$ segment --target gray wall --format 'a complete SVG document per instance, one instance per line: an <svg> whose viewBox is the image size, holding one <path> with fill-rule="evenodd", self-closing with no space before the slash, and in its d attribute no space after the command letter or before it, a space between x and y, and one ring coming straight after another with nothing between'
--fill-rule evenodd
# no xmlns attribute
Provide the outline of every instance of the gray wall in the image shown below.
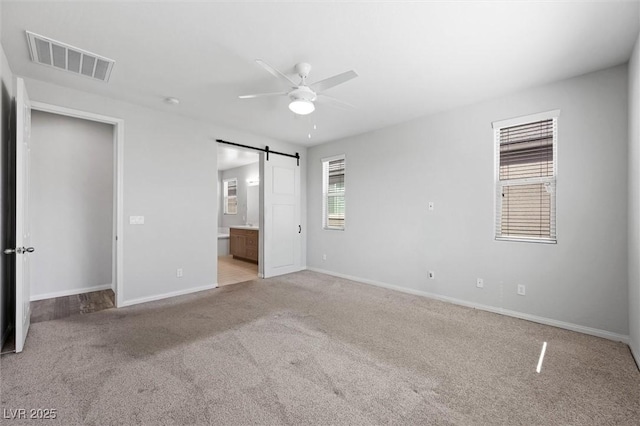
<svg viewBox="0 0 640 426"><path fill-rule="evenodd" d="M629 202L629 246L628 250L629 262L629 324L630 346L638 363L640 364L640 35L629 63Z"/></svg>
<svg viewBox="0 0 640 426"><path fill-rule="evenodd" d="M112 270L114 187L114 152L113 125L48 113L34 110L32 114L30 196L32 244L37 250L31 260L31 300L56 297L68 294L77 294L113 286Z"/></svg>
<svg viewBox="0 0 640 426"><path fill-rule="evenodd" d="M395 286L414 293L426 293L468 304L481 306L603 331L614 336L628 336L627 266L627 66L622 65L474 105L411 121L404 124L310 148L308 154L308 218L309 222L308 265L312 268L384 285ZM494 241L494 144L491 122L560 108L559 126L557 194L558 245ZM346 231L323 230L321 221L322 203L321 158L346 153ZM516 295L517 284L526 284L526 296ZM477 277L484 278L484 289L475 288ZM435 270L435 280L427 279L427 270ZM435 211L428 212L429 201L435 202Z"/></svg>
<svg viewBox="0 0 640 426"><path fill-rule="evenodd" d="M247 165L222 171L222 181L228 179L237 178L238 209L238 213L234 215L222 214L222 227L230 227L236 225L245 225L247 221L247 179L259 177L259 162ZM224 194L221 193L220 203L224 202L223 201Z"/></svg>
<svg viewBox="0 0 640 426"><path fill-rule="evenodd" d="M126 304L193 291L217 283L217 220L218 197L216 193L217 171L217 149L216 138L262 147L268 145L275 150L299 152L305 158L307 149L209 123L192 120L179 115L179 107L172 108L162 103L162 96L158 94L158 109L151 109L27 78L26 85L32 100L124 119L124 134L123 206L125 219L123 241L124 300ZM145 225L128 225L130 215L145 215ZM176 268L183 268L184 277L176 278ZM302 160L303 176L306 162Z"/></svg>

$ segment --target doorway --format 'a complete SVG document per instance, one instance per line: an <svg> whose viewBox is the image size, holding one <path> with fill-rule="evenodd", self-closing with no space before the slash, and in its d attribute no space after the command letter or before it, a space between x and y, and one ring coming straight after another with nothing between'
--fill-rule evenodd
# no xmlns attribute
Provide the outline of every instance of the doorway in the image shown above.
<svg viewBox="0 0 640 426"><path fill-rule="evenodd" d="M260 187L261 183L259 162L261 157L255 152L240 148L218 145L218 242L217 277L218 287L258 279L258 272L261 261L259 253L259 242L261 237L260 198Z"/></svg>
<svg viewBox="0 0 640 426"><path fill-rule="evenodd" d="M32 149L31 170L33 238L39 256L34 258L31 289L31 301L60 300L77 295L82 309L87 310L82 303L83 296L89 300L111 296L116 307L122 304L123 292L122 269L122 160L124 137L124 121L119 119L32 101Z"/></svg>

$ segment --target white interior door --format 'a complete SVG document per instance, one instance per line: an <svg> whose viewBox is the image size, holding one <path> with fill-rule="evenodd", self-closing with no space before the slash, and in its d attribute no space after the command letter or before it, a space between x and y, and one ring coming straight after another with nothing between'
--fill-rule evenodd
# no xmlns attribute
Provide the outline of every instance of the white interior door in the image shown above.
<svg viewBox="0 0 640 426"><path fill-rule="evenodd" d="M22 352L30 324L30 279L29 254L34 251L30 244L29 209L29 179L31 120L31 105L28 97L23 79L17 77L16 108L16 247L11 249L15 258L16 319L15 324L15 346L16 352Z"/></svg>
<svg viewBox="0 0 640 426"><path fill-rule="evenodd" d="M270 154L267 162L265 153L261 157L261 169L260 174L262 181L263 208L261 232L261 274L265 278L281 275L301 270L302 249L300 197L300 169L295 158L272 154Z"/></svg>

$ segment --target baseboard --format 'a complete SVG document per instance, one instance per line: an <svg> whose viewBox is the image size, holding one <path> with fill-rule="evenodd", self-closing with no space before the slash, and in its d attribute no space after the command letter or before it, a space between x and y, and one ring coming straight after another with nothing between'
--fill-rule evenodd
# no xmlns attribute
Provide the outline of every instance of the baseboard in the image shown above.
<svg viewBox="0 0 640 426"><path fill-rule="evenodd" d="M135 305L148 302L160 300L173 297L185 295L202 291L213 289L218 287L218 283L213 283L215 284L211 284L193 288L176 291L157 295L128 300L124 300L122 304L118 307L123 307Z"/></svg>
<svg viewBox="0 0 640 426"><path fill-rule="evenodd" d="M640 354L639 354L635 352L633 347L630 343L629 345L629 348L633 358L639 371L640 371Z"/></svg>
<svg viewBox="0 0 640 426"><path fill-rule="evenodd" d="M317 268L309 267L308 270L367 284L389 289L415 295L422 296L458 305L504 315L569 330L624 343L629 345L629 336L598 329L552 319L528 314L516 311L476 303L424 291L407 288L386 283L348 275L334 272Z"/></svg>
<svg viewBox="0 0 640 426"><path fill-rule="evenodd" d="M55 292L48 293L36 295L31 295L30 301L35 301L54 298L74 295L96 291L101 291L106 290L113 289L113 284L107 284L103 285L85 288L80 288Z"/></svg>

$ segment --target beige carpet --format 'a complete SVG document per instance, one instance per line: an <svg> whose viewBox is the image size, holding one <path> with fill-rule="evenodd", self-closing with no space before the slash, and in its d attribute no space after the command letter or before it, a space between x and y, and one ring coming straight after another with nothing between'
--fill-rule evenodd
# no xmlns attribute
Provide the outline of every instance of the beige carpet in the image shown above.
<svg viewBox="0 0 640 426"><path fill-rule="evenodd" d="M496 424L509 425L608 424L637 425L640 418L640 376L626 345L555 328L360 284L307 271L273 279L244 283L169 300L34 324L22 354L1 357L1 408L54 408L59 418L40 424L228 424L450 424L463 425ZM543 340L549 342L541 374L535 370ZM34 423L4 420L9 424Z"/></svg>

